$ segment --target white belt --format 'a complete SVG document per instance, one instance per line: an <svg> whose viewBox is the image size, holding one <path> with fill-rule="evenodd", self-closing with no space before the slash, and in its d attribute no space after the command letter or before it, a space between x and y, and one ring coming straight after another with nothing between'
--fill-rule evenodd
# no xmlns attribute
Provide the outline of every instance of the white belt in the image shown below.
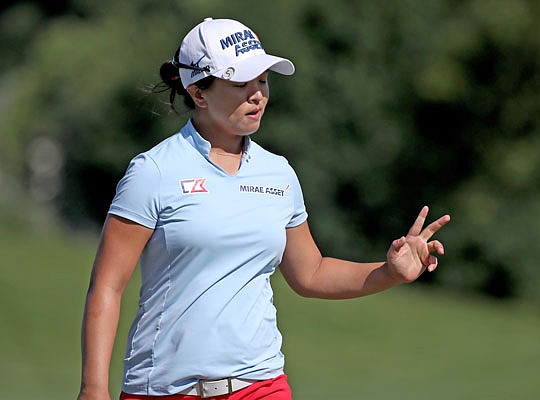
<svg viewBox="0 0 540 400"><path fill-rule="evenodd" d="M258 380L241 379L237 378L224 378L217 380L200 380L192 387L180 392L179 394L194 396L198 396L204 398L218 396L231 393L249 386Z"/></svg>

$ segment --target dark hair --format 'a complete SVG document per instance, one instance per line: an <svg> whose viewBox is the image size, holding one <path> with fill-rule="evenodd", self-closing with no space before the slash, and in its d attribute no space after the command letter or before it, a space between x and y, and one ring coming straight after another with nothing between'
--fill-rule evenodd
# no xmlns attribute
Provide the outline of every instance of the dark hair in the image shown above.
<svg viewBox="0 0 540 400"><path fill-rule="evenodd" d="M176 112L176 109L174 103L176 95L181 95L184 99L184 105L189 109L195 109L195 105L193 100L190 95L183 86L181 81L178 67L174 65L170 59L162 64L159 71L162 82L154 87L153 92L161 93L162 92L169 91L169 104L172 110ZM194 83L199 89L207 89L211 86L215 79L215 76L208 76Z"/></svg>

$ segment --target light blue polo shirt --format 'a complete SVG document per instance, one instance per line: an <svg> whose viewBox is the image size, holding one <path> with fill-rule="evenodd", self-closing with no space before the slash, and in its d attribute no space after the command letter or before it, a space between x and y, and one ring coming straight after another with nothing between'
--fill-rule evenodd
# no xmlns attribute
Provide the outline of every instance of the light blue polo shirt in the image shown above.
<svg viewBox="0 0 540 400"><path fill-rule="evenodd" d="M232 177L209 159L210 144L197 133L190 121L181 131L133 159L119 184L109 212L128 219L155 230L140 259L142 279L139 307L129 334L124 369L123 389L126 393L156 395L174 394L192 385L199 379L238 377L250 379L270 379L283 373L284 357L280 350L282 339L277 327L270 277L280 262L286 242L286 228L297 226L306 220L307 216L298 179L285 158L272 154L247 138L240 170Z"/></svg>

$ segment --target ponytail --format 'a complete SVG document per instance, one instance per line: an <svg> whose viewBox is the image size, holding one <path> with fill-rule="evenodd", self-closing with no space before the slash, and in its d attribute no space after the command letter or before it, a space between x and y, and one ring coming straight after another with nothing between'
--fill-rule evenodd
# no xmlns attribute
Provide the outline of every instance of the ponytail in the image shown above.
<svg viewBox="0 0 540 400"><path fill-rule="evenodd" d="M160 92L169 91L169 103L172 110L176 112L174 102L177 95L183 96L184 104L188 109L193 110L195 109L195 104L190 95L183 86L180 76L179 69L175 66L171 60L165 62L161 65L159 73L162 80L162 83L154 88L154 92ZM194 84L201 89L208 89L216 78L212 76L208 76L194 83ZM159 85L160 89L157 89Z"/></svg>

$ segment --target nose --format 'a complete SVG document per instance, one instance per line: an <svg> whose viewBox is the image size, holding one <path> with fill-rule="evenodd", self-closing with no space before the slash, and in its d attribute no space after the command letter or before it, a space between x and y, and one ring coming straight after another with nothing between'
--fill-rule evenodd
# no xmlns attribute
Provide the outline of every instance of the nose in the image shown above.
<svg viewBox="0 0 540 400"><path fill-rule="evenodd" d="M262 90L258 88L254 91L253 91L249 97L248 101L254 104L259 104L259 103L263 98Z"/></svg>
<svg viewBox="0 0 540 400"><path fill-rule="evenodd" d="M263 84L257 81L254 81L252 86L248 100L250 102L254 104L259 104L260 101L265 97Z"/></svg>

